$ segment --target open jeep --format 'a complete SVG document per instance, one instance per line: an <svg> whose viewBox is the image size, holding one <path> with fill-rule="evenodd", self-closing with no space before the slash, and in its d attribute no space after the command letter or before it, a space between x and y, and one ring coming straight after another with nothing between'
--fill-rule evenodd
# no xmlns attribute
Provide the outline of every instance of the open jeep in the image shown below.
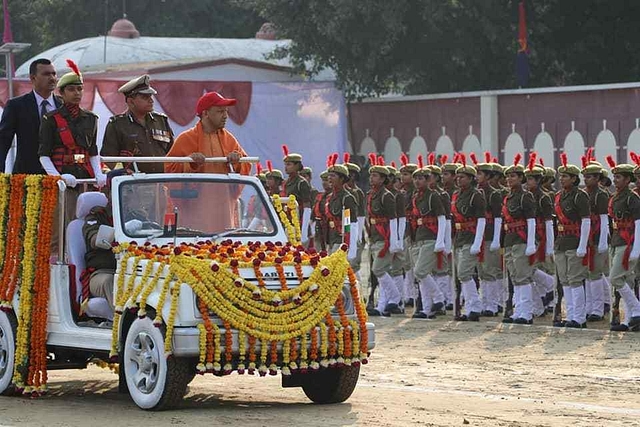
<svg viewBox="0 0 640 427"><path fill-rule="evenodd" d="M53 209L63 210L68 191L62 181L51 177L0 176L0 215L5 215L0 228L0 258L4 259L0 284L0 394L45 392L47 369L82 369L95 360L119 365L119 391L128 393L140 408L158 410L178 405L195 375L209 373L216 375L243 374L275 375L281 371L283 387L301 387L314 403L336 403L348 399L356 385L361 364L367 363L368 352L375 346L374 326L369 322L344 250L330 255L300 246L295 200L270 199L257 178L235 174L136 174L114 177L110 187L110 199L96 190L79 194L74 220L64 225L64 211L52 225ZM89 297L81 282L87 250L83 233L86 215L96 206L106 207L113 217L112 244L117 263L114 279L114 312L104 298ZM52 227L58 227L65 243L57 257L49 251Z"/></svg>

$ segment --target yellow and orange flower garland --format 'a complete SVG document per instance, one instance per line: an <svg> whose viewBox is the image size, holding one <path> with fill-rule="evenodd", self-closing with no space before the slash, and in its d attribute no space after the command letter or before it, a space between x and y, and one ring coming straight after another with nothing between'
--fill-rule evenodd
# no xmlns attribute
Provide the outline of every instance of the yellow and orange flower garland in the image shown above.
<svg viewBox="0 0 640 427"><path fill-rule="evenodd" d="M57 178L38 175L3 175L0 178L0 250L3 262L1 269L0 290L0 310L14 312L13 302L14 296L18 290L20 294L16 340L15 365L13 375L13 383L26 394L39 394L46 390L47 375L46 368L46 339L50 276L48 267L53 217L58 195Z"/></svg>
<svg viewBox="0 0 640 427"><path fill-rule="evenodd" d="M289 242L295 245L299 245L301 241L301 230L298 215L297 217L298 207L295 196L293 195L288 196L287 210L289 214L285 212L282 206L282 202L280 196L276 194L271 196L273 204L277 214L287 233Z"/></svg>
<svg viewBox="0 0 640 427"><path fill-rule="evenodd" d="M165 352L170 355L180 287L187 284L197 297L203 322L198 328L200 332L200 354L197 369L199 373L211 372L221 375L230 374L235 368L240 373L276 374L279 368L285 376L296 370L303 371L336 365L356 365L367 361L367 346L366 311L358 293L355 275L350 268L343 249L329 256L288 243L281 244L255 242L245 244L228 240L221 243L204 242L159 247L148 244L123 243L114 249L121 259L119 272L136 271L140 265L144 272L140 285L134 289L135 274L125 280L125 274L119 274L116 300L118 310L116 316L124 309L138 309L137 305L153 290L160 293L155 322L158 327L164 322L166 326ZM349 288L356 310L356 319L347 316L342 294L345 278L349 279ZM275 269L280 283L278 291L265 286L263 274L255 271L265 268ZM313 267L307 279L290 288L284 273L286 266L294 271L299 279L304 268ZM169 274L162 284L146 275L158 264L169 268ZM116 357L118 350L117 317L114 321L114 336L111 354ZM238 357L234 359L232 329L238 331ZM255 272L255 282L240 277L241 269ZM331 310L335 307L338 313L337 323L331 317ZM170 308L166 319L162 313L167 303ZM210 313L216 316L220 323L210 317ZM278 348L282 348L282 358L278 353Z"/></svg>

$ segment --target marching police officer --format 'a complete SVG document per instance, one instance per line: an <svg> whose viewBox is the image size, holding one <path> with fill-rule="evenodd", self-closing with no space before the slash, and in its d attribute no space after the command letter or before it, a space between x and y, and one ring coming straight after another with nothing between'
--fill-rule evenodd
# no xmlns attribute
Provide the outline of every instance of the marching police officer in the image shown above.
<svg viewBox="0 0 640 427"><path fill-rule="evenodd" d="M478 321L482 310L481 304L473 276L478 265L478 257L481 252L486 222L485 216L486 208L484 197L475 187L477 172L473 166L466 164L466 154L460 153L461 165L456 171L456 179L458 188L452 196L451 209L455 233L453 244L455 252L455 267L457 279L460 281L462 296L465 302L465 313L458 320Z"/></svg>
<svg viewBox="0 0 640 427"><path fill-rule="evenodd" d="M583 285L588 276L588 271L586 259L591 224L589 204L589 197L584 191L578 188L581 170L577 166L568 164L566 153L561 153L562 165L558 169L562 189L556 194L554 203L557 220L557 226L558 236L555 243L555 259L559 283L562 288L565 299L567 319L565 322L558 322L553 325L574 328L586 328L586 295Z"/></svg>
<svg viewBox="0 0 640 427"><path fill-rule="evenodd" d="M533 276L534 270L530 256L534 255L536 251L535 241L536 227L536 207L533 195L522 187L526 181L524 166L520 164L521 155L517 154L512 165L506 168L505 173L509 188L509 192L504 201L502 209L503 228L505 232L504 241L504 255L508 272L513 283L514 290L513 295L514 312L512 318L505 317L504 323L533 324Z"/></svg>

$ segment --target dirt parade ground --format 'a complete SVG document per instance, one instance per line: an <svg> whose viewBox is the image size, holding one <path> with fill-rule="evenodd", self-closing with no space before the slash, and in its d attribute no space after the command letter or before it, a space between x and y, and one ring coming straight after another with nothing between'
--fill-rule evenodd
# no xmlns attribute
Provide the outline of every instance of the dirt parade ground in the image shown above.
<svg viewBox="0 0 640 427"><path fill-rule="evenodd" d="M487 319L475 324L445 320L425 321L396 316L392 318L375 319L378 330L376 349L369 365L363 367L359 384L351 398L344 404L322 406L311 404L300 389L281 389L279 377L198 377L191 383L188 394L180 409L157 413L139 410L125 395L117 393L117 376L96 366L80 371L55 371L50 373L50 394L37 399L0 397L0 426L167 426L171 425L206 426L229 425L258 426L463 426L640 426L640 333L609 333L602 322L602 329L572 330L556 329L548 326L549 321L539 320L535 326L504 325Z"/></svg>

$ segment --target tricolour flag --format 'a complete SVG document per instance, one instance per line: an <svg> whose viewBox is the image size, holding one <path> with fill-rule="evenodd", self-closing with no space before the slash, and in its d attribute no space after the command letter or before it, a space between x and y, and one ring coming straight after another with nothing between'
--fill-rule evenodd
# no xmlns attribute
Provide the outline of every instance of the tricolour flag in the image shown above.
<svg viewBox="0 0 640 427"><path fill-rule="evenodd" d="M342 213L343 243L349 243L347 239L345 242L346 237L350 232L350 209L344 209Z"/></svg>

